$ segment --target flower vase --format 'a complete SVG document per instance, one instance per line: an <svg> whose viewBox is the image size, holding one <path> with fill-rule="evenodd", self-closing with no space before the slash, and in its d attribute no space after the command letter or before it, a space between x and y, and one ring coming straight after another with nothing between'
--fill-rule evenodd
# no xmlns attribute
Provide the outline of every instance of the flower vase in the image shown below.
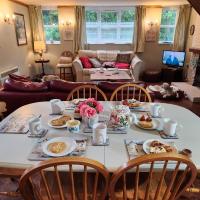
<svg viewBox="0 0 200 200"><path fill-rule="evenodd" d="M96 115L88 119L88 126L89 128L93 128L94 124L98 123L99 117L100 116Z"/></svg>

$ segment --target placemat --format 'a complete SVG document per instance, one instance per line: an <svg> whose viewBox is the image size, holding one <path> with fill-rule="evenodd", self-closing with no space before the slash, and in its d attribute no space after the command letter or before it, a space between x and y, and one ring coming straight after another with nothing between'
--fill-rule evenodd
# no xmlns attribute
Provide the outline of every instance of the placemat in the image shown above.
<svg viewBox="0 0 200 200"><path fill-rule="evenodd" d="M9 134L26 134L29 130L28 126L28 122L31 118L36 117L34 114L29 114L31 115L25 115L19 116L21 115L15 116L11 116L7 118L7 119L0 123L0 133Z"/></svg>
<svg viewBox="0 0 200 200"><path fill-rule="evenodd" d="M43 143L49 140L51 138L45 138L47 139L42 139L38 141L32 149L28 156L28 160L33 161L40 161L47 160L51 158L54 158L43 153L42 148ZM71 153L63 157L74 156L84 156L85 153L87 148L87 141L85 140L76 140L77 146L77 148Z"/></svg>
<svg viewBox="0 0 200 200"><path fill-rule="evenodd" d="M122 129L111 127L107 127L107 134L127 134L127 129L125 128L126 129ZM92 131L92 128L84 127L83 130L84 133L92 133L93 129Z"/></svg>
<svg viewBox="0 0 200 200"><path fill-rule="evenodd" d="M128 156L130 160L139 156L141 156L146 154L143 149L143 143L146 141L141 140L129 139L125 139L124 142L127 150ZM173 142L167 142L169 145L174 146L175 146L175 143Z"/></svg>

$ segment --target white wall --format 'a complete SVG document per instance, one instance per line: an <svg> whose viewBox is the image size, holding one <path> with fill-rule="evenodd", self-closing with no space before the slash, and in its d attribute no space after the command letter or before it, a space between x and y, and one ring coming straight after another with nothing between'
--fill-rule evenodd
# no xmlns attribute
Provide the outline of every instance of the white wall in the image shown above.
<svg viewBox="0 0 200 200"><path fill-rule="evenodd" d="M0 72L8 69L15 66L19 66L20 68L20 72L23 74L28 74L29 72L28 65L32 60L33 59L31 37L29 18L28 9L26 6L20 5L7 0L1 0L0 3L0 56ZM4 22L4 16L8 14L12 16L13 12L19 13L24 15L26 28L27 37L28 43L27 45L19 46L17 44L16 35L15 31L14 24L8 24Z"/></svg>

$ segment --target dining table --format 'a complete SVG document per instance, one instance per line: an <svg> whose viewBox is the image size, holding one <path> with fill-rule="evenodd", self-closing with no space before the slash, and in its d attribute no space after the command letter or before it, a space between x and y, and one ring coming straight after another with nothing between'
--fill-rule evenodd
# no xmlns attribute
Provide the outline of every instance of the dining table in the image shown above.
<svg viewBox="0 0 200 200"><path fill-rule="evenodd" d="M108 134L109 144L105 146L95 146L89 143L83 157L96 160L102 163L111 172L115 171L119 167L130 159L128 154L126 146L124 141L127 139L138 141L144 141L150 139L156 139L163 140L160 135L158 130L144 130L132 124L127 130L126 134L114 133ZM176 122L182 126L178 133L178 139L167 139L164 141L172 141L175 143L177 150L190 149L192 152L191 158L199 171L200 167L200 118L189 110L183 107L166 103L160 103L163 109L162 118L168 118L178 121ZM6 172L6 170L10 170L10 171L18 169L22 171L36 164L41 161L27 159L35 144L42 138L36 138L28 137L28 133L24 134L5 133L1 132L0 135L0 173ZM48 121L56 117L56 115L51 115L51 106L50 102L37 102L31 104L25 105L16 110L4 119L0 124L1 125L9 121L13 116L17 120L18 118L29 115L40 116L42 127L48 130L45 138L51 137L75 137L80 134L84 134L91 138L93 133L84 133L82 127L79 133L71 133L66 129L68 128L58 129L53 128L48 125ZM101 101L105 110L101 113L101 117L108 120L112 107L121 103L119 102ZM74 111L73 109L66 109L64 113L73 115ZM133 111L132 112L139 116L143 114L143 112ZM149 109L152 103L146 103L146 108ZM66 104L69 102L63 102Z"/></svg>

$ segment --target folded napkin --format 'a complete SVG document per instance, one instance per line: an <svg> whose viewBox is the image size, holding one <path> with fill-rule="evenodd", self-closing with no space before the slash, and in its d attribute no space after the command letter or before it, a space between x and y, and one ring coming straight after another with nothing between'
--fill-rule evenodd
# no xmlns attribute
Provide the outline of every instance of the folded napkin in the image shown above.
<svg viewBox="0 0 200 200"><path fill-rule="evenodd" d="M65 105L64 104L61 100L58 99L54 99L50 101L51 105L52 114L58 114L62 113L65 109Z"/></svg>

